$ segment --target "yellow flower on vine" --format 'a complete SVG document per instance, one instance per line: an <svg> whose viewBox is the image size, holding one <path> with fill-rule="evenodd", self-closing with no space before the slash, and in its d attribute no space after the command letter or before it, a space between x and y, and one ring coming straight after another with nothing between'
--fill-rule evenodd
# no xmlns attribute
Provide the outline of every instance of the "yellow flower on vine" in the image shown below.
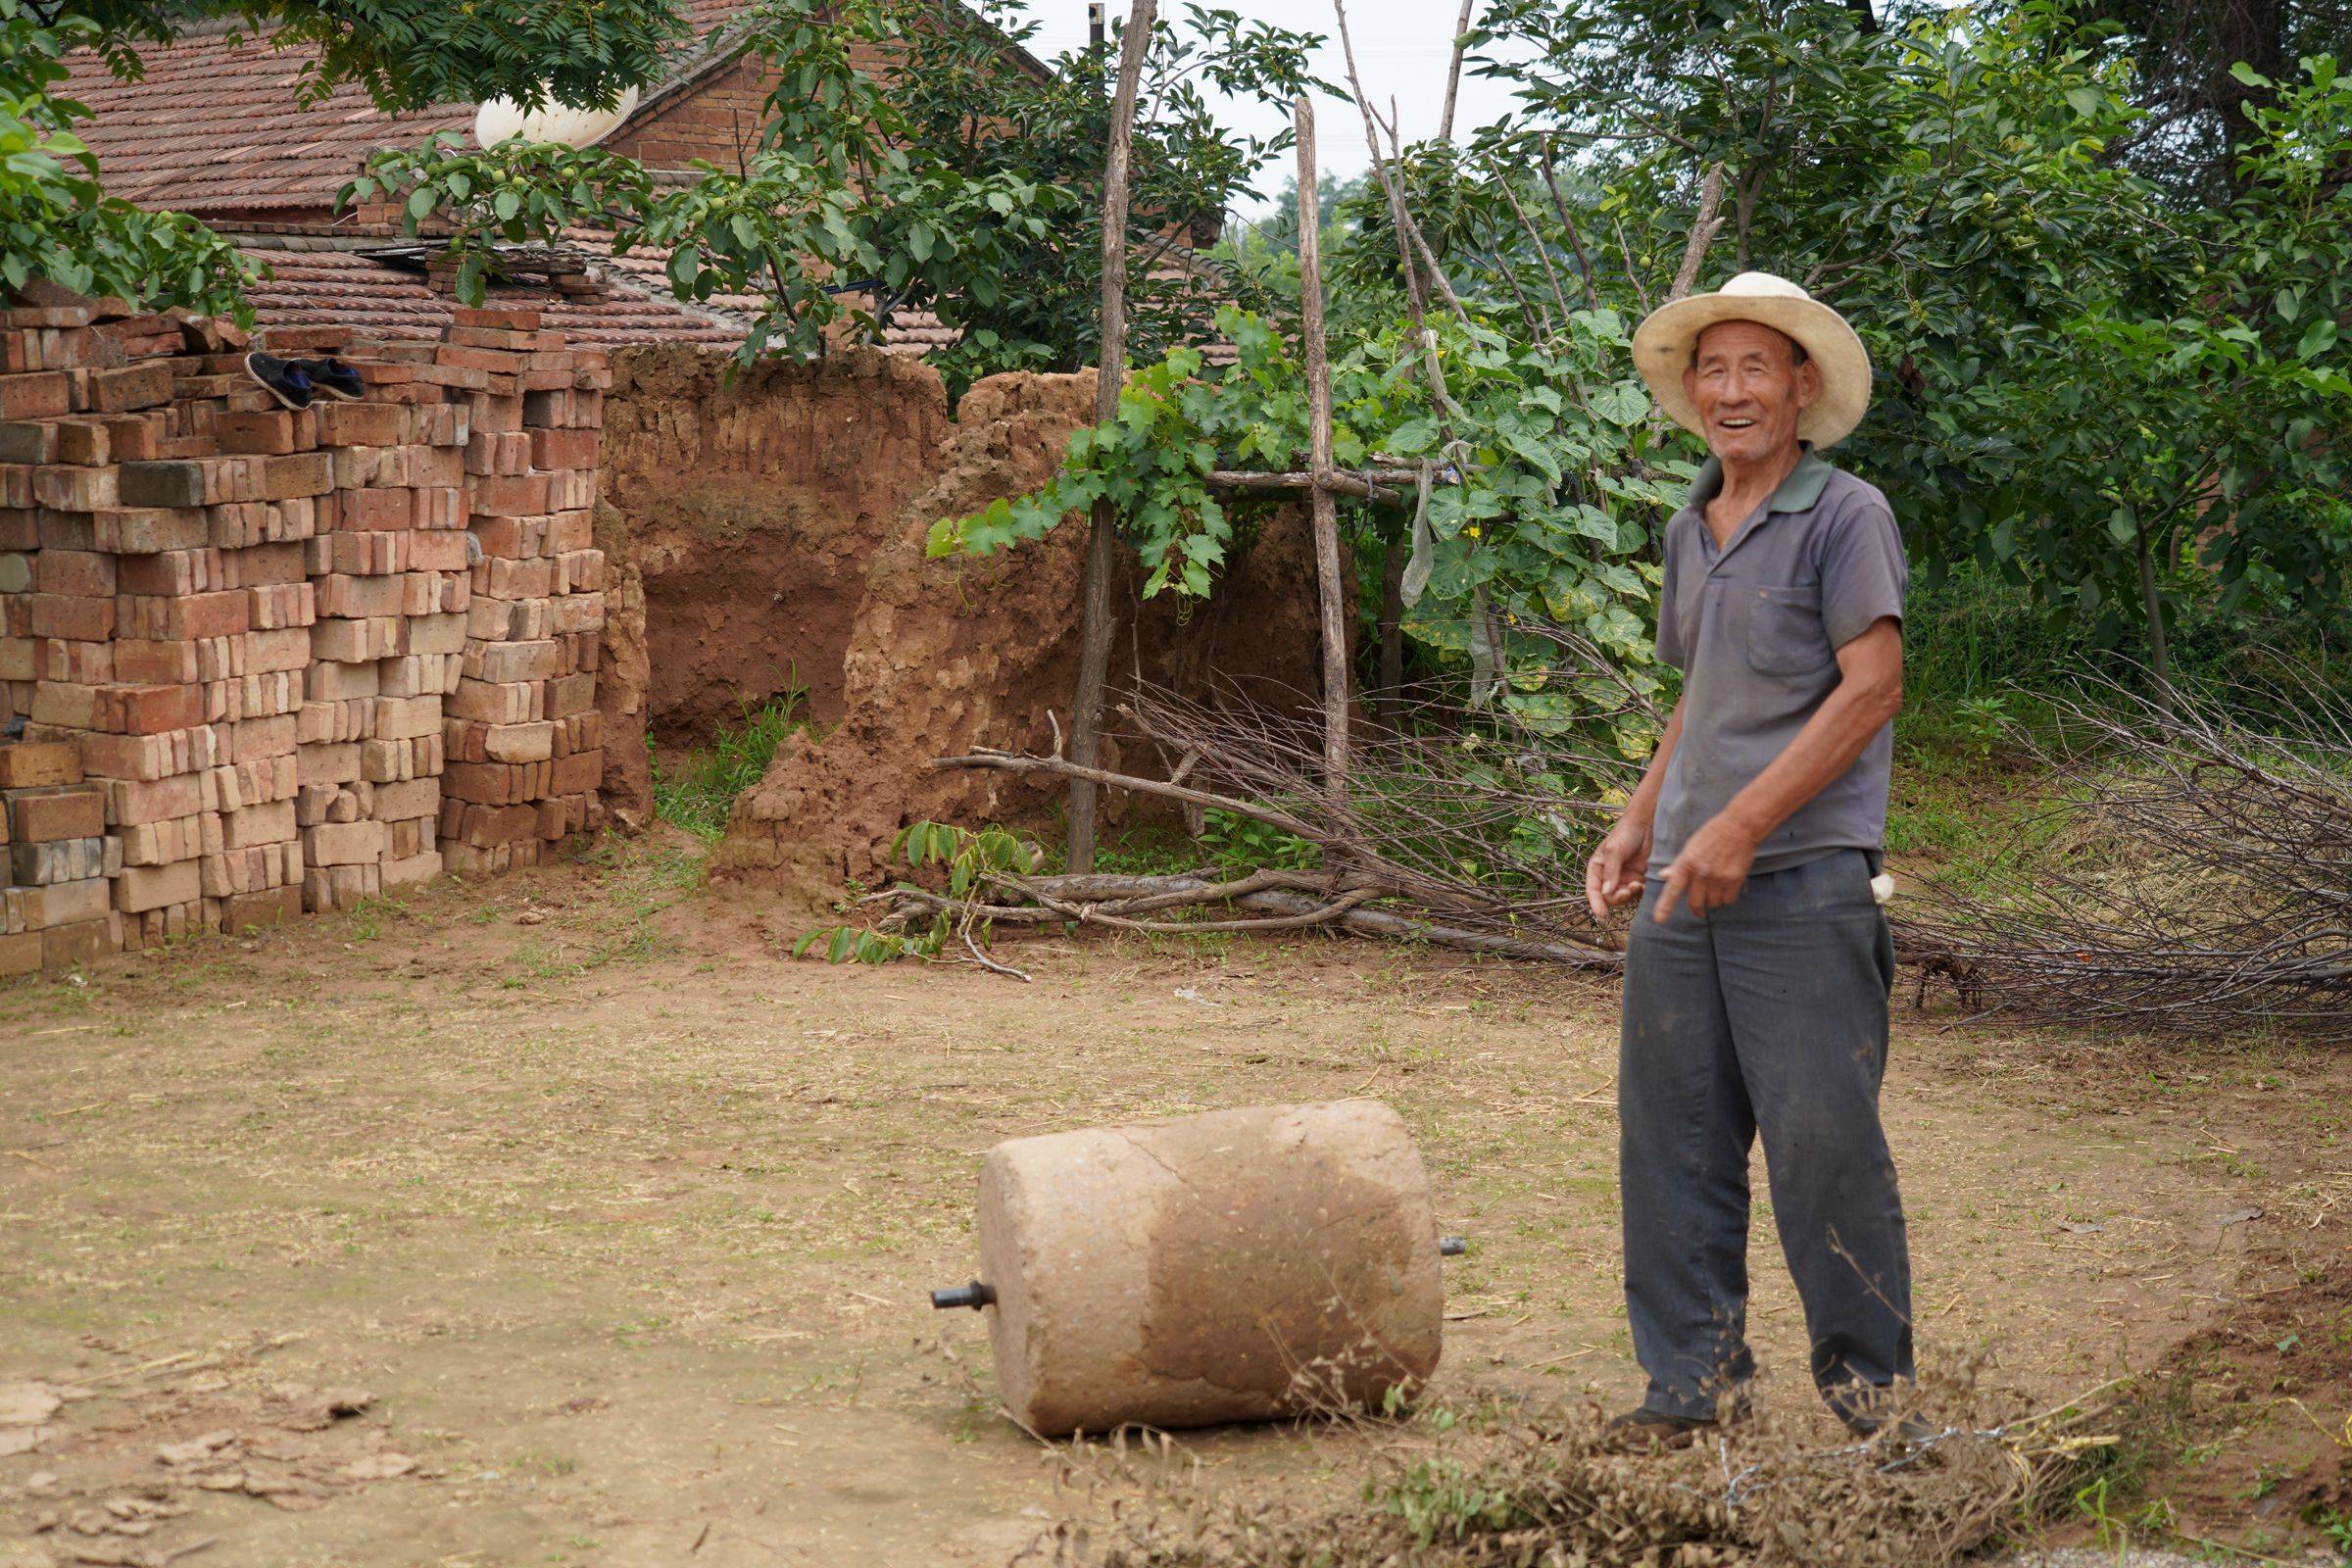
<svg viewBox="0 0 2352 1568"><path fill-rule="evenodd" d="M1474 539L1481 536L1481 529L1476 525L1468 525L1462 530L1466 536Z"/></svg>

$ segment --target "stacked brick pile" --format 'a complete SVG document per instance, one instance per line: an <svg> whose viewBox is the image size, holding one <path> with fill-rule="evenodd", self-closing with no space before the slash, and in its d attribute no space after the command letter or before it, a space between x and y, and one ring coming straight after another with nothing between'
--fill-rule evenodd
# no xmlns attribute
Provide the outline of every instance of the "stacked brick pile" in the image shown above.
<svg viewBox="0 0 2352 1568"><path fill-rule="evenodd" d="M611 378L601 357L564 351L559 334L541 330L535 311L464 311L436 360L489 380L474 399L475 424L465 456L474 556L462 666L450 691L440 823L442 851L454 871L489 871L537 862L544 847L603 822L597 793L604 765L595 687L605 616L603 553L592 547L603 393Z"/></svg>
<svg viewBox="0 0 2352 1568"><path fill-rule="evenodd" d="M340 352L367 381L366 398L288 412L243 374L242 346L216 324L145 316L93 326L85 310L0 312L0 808L7 858L0 906L0 974L205 929L241 929L304 909L328 909L447 869L487 870L536 861L546 845L600 822L594 683L602 631L601 556L587 547L605 369L601 353L567 350L526 312L462 312L446 342L354 343L325 328L279 334L274 353Z"/></svg>

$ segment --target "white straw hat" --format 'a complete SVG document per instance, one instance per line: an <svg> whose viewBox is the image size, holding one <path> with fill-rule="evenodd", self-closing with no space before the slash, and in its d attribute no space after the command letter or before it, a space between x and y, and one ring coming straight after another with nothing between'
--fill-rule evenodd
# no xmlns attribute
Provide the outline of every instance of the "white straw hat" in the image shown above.
<svg viewBox="0 0 2352 1568"><path fill-rule="evenodd" d="M1843 317L1791 281L1767 272L1749 271L1735 275L1716 293L1690 296L1657 309L1639 326L1632 342L1637 367L1661 409L1686 429L1704 435L1701 420L1682 382L1697 339L1704 328L1723 321L1749 320L1774 328L1800 344L1820 369L1821 390L1800 419L1798 437L1824 449L1843 439L1858 425L1870 402L1872 370L1866 349Z"/></svg>

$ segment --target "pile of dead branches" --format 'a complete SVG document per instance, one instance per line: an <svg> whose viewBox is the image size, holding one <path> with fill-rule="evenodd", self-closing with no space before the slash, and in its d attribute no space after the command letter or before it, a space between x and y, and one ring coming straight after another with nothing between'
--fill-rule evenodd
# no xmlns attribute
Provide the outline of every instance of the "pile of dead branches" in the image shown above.
<svg viewBox="0 0 2352 1568"><path fill-rule="evenodd" d="M2209 1034L2277 1028L2334 1042L2352 1040L2352 709L2314 676L2302 676L2280 690L2151 696L2112 682L2088 684L2061 707L2063 745L2030 744L2033 759L2055 779L2052 803L2018 825L2018 840L2032 847L1990 878L1928 878L1895 905L1898 938L1907 956L1956 979L1966 1004L2028 1019Z"/></svg>
<svg viewBox="0 0 2352 1568"><path fill-rule="evenodd" d="M1928 1396L1931 1437L1907 1446L1868 1441L1823 1446L1809 1417L1791 1421L1765 1412L1718 1442L1669 1454L1615 1452L1596 1411L1572 1409L1533 1418L1499 1409L1456 1426L1457 1436L1437 1444L1369 1435L1378 1456L1358 1505L1236 1496L1232 1489L1189 1494L1180 1479L1138 1503L1126 1496L1106 1523L1064 1526L1051 1544L1064 1568L1810 1568L1830 1562L1864 1568L1936 1568L1964 1560L2004 1532L2019 1532L2063 1498L2112 1437L2098 1430L2113 1412L2082 1402L1988 1424L1975 1395Z"/></svg>
<svg viewBox="0 0 2352 1568"><path fill-rule="evenodd" d="M983 750L933 763L1083 779L1177 803L1197 838L1211 811L1263 824L1287 840L1295 864L1222 873L1212 866L1171 875L1037 875L1020 868L977 867L968 897L905 887L875 898L896 929L940 915L996 926L1082 924L1138 932L1282 932L1318 928L1419 940L1436 946L1609 970L1622 962L1617 939L1592 922L1583 894L1583 861L1617 808L1600 796L1638 783L1639 765L1583 737L1626 715L1656 719L1641 687L1619 680L1619 705L1575 731L1545 732L1504 711L1471 710L1442 688L1404 694L1388 708L1388 725L1353 736L1346 789L1331 788L1324 722L1304 701L1253 699L1230 689L1205 702L1146 686L1127 693L1119 710L1133 728L1129 740L1160 755L1165 779L1086 767L1062 756ZM1610 680L1605 663L1570 648L1592 679Z"/></svg>

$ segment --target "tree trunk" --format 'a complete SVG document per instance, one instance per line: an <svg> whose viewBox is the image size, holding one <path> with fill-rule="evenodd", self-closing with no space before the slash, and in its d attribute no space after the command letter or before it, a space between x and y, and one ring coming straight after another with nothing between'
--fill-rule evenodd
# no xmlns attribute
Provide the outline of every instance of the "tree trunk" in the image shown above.
<svg viewBox="0 0 2352 1568"><path fill-rule="evenodd" d="M2136 537L2137 565L2147 626L2148 650L2160 699L2169 710L2172 704L2173 690L2161 593L2150 540L2143 529Z"/></svg>
<svg viewBox="0 0 2352 1568"><path fill-rule="evenodd" d="M1403 683L1402 582L1411 552L1409 530L1387 542L1384 551L1382 601L1379 624L1378 678L1382 712L1392 725L1398 719L1401 708L1400 693Z"/></svg>
<svg viewBox="0 0 2352 1568"><path fill-rule="evenodd" d="M1117 88L1110 116L1102 221L1102 328L1095 412L1098 424L1116 418L1125 362L1127 236L1132 125L1143 65L1156 16L1157 0L1134 0L1123 39ZM1099 763L1102 699L1114 635L1112 582L1116 566L1117 517L1109 502L1099 502L1092 511L1081 612L1081 650L1070 740L1071 760L1090 768ZM1073 776L1070 790L1067 858L1070 870L1082 874L1093 870L1098 788L1092 780Z"/></svg>
<svg viewBox="0 0 2352 1568"><path fill-rule="evenodd" d="M2234 0L2231 4L2213 7L2215 36L2209 54L2214 101L2221 114L2225 132L2230 189L2244 189L2237 162L2257 134L2250 110L2275 104L2276 90L2241 82L2230 68L2241 62L2269 80L2277 82L2286 74L2285 43L2286 18L2283 0Z"/></svg>
<svg viewBox="0 0 2352 1568"><path fill-rule="evenodd" d="M1439 135L1440 142L1452 142L1459 84L1465 51L1461 40L1470 29L1474 15L1476 0L1463 0L1455 30Z"/></svg>
<svg viewBox="0 0 2352 1568"><path fill-rule="evenodd" d="M1348 796L1348 756L1347 616L1334 497L1329 483L1334 467L1330 371L1328 367L1320 263L1320 220L1315 124L1311 103L1301 95L1294 104L1299 166L1299 253L1303 349L1310 395L1311 467L1317 483L1311 493L1322 648L1325 764L1325 790L1335 809L1344 808Z"/></svg>

